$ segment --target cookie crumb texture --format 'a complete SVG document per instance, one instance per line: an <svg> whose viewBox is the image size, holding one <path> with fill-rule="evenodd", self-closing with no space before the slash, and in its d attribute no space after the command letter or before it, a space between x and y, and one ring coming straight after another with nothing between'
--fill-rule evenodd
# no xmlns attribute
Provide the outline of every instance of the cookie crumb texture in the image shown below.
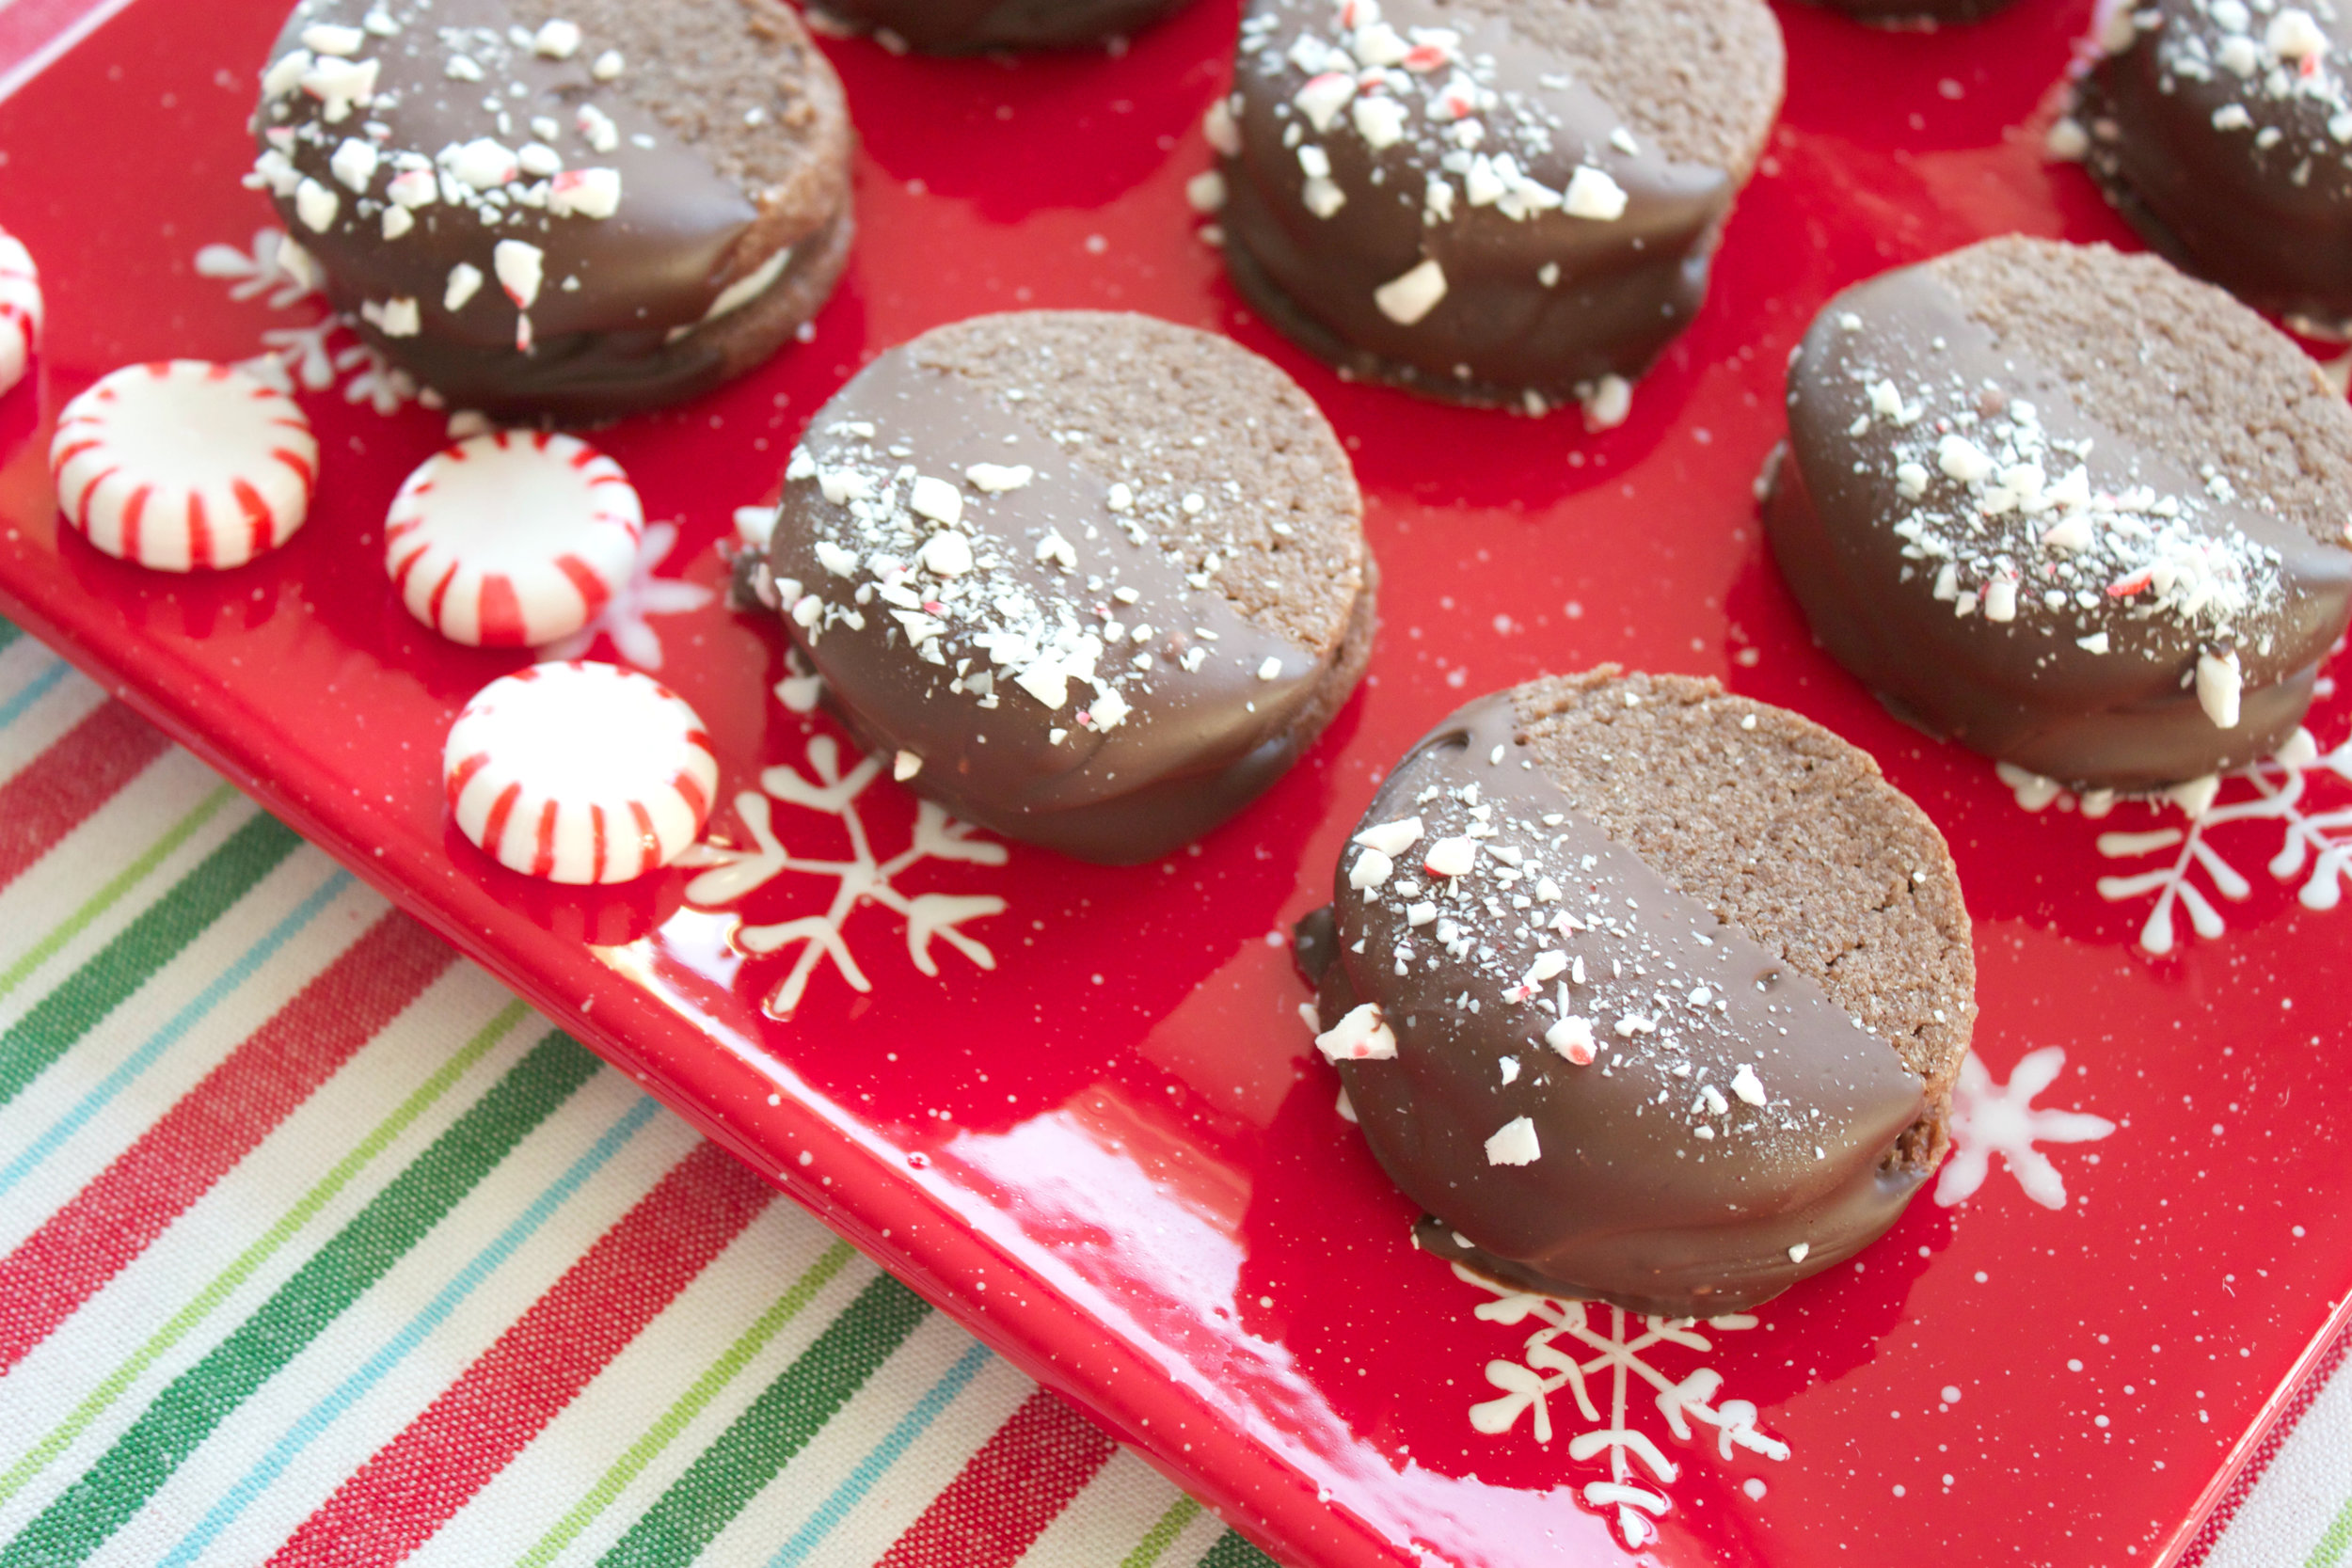
<svg viewBox="0 0 2352 1568"><path fill-rule="evenodd" d="M1098 312L1028 312L978 318L935 330L877 358L817 415L789 465L767 562L774 603L866 750L900 758L900 778L965 819L1089 860L1123 863L1153 859L1223 821L1284 773L1351 692L1371 652L1375 573L1360 533L1361 501L1344 453L1318 410L1279 369L1220 338L1138 316Z"/></svg>
<svg viewBox="0 0 2352 1568"><path fill-rule="evenodd" d="M1950 1097L1976 1016L1969 923L1948 851L1932 825L1862 752L1805 720L1688 677L1626 674L1611 666L1482 698L1438 727L1385 782L1340 864L1318 1004L1327 1044L1372 1149L1406 1193L1429 1209L1420 1244L1512 1284L1676 1317L1740 1310L1850 1257L1884 1231L1945 1155Z"/></svg>
<svg viewBox="0 0 2352 1568"><path fill-rule="evenodd" d="M850 245L849 122L838 80L781 0L686 0L660 6L586 0L303 0L272 47L253 123L260 152L247 183L271 193L294 239L318 263L332 299L369 341L452 407L592 420L692 396L755 366L777 349L828 297Z"/></svg>
<svg viewBox="0 0 2352 1568"><path fill-rule="evenodd" d="M2352 414L2294 343L2218 289L2184 277L2158 258L2014 237L1986 242L1847 290L1817 317L1789 372L1790 447L1772 473L1764 510L1776 558L1825 648L1930 732L2076 787L2151 792L2255 761L2291 736L2310 704L2319 665L2352 614Z"/></svg>
<svg viewBox="0 0 2352 1568"><path fill-rule="evenodd" d="M811 9L827 24L841 31L884 35L893 45L941 54L959 54L991 50L1058 47L1125 37L1186 5L1189 0L824 0Z"/></svg>
<svg viewBox="0 0 2352 1568"><path fill-rule="evenodd" d="M1442 399L1538 412L1618 396L1698 310L1720 230L1769 134L1784 90L1784 46L1771 11L1756 0L1253 0L1244 14L1232 96L1212 111L1208 130L1222 157L1225 251L1235 284L1276 326L1344 372Z"/></svg>
<svg viewBox="0 0 2352 1568"><path fill-rule="evenodd" d="M2345 16L2329 5L2246 4L2246 0L2154 0L2152 4L2102 8L2101 56L2079 85L2072 120L2085 130L2081 155L2111 201L2153 246L2179 265L2219 283L2260 309L2309 318L2323 329L2341 331L2352 319L2352 94Z"/></svg>

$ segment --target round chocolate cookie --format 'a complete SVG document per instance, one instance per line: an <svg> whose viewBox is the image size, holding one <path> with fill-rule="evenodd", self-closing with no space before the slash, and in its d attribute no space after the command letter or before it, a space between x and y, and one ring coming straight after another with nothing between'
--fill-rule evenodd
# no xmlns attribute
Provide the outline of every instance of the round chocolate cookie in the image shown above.
<svg viewBox="0 0 2352 1568"><path fill-rule="evenodd" d="M810 9L821 23L847 33L874 32L895 45L937 54L959 54L993 50L1057 47L1128 35L1183 6L1188 0L821 0Z"/></svg>
<svg viewBox="0 0 2352 1568"><path fill-rule="evenodd" d="M1088 860L1124 864L1152 859L1201 834L1259 795L1295 761L1353 689L1371 651L1376 571L1360 533L1360 499L1345 454L1314 404L1275 367L1220 338L1133 314L1030 311L946 325L880 356L819 411L791 459L770 545L772 597L860 744L893 762L896 776L964 819Z"/></svg>
<svg viewBox="0 0 2352 1568"><path fill-rule="evenodd" d="M2076 788L2152 792L2262 758L2291 735L2309 706L2319 664L2345 627L2352 583L2352 413L2294 343L2219 290L2185 277L2155 257L2006 237L1874 278L1834 298L1811 326L1788 372L1790 440L1770 478L1764 514L1776 558L1823 647L1920 727Z"/></svg>
<svg viewBox="0 0 2352 1568"><path fill-rule="evenodd" d="M824 303L844 263L853 232L847 171L850 135L840 86L792 11L778 0L303 0L273 48L253 125L262 149L251 182L272 193L291 233L318 263L330 297L377 350L453 407L589 421L693 396L760 363Z"/></svg>
<svg viewBox="0 0 2352 1568"><path fill-rule="evenodd" d="M1950 1096L1976 1015L1969 920L1943 838L1867 756L1810 721L1691 677L1628 675L1607 666L1481 698L1416 744L1382 785L1337 869L1333 908L1302 928L1302 948L1321 958L1319 1046L1338 1067L1369 1146L1400 1188L1430 1212L1415 1230L1419 1245L1512 1286L1678 1318L1745 1309L1850 1257L1887 1229L1945 1155Z"/></svg>
<svg viewBox="0 0 2352 1568"><path fill-rule="evenodd" d="M2258 309L2306 317L2323 333L2352 327L2352 62L2345 54L2352 16L2328 7L2249 6L2243 0L2151 0L2108 8L2101 58L2079 84L2071 120L2060 125L2059 150L2079 152L2113 203L2154 246L2180 265L2223 285Z"/></svg>
<svg viewBox="0 0 2352 1568"><path fill-rule="evenodd" d="M1243 19L1233 95L1212 111L1208 133L1223 157L1225 256L1236 286L1274 325L1343 372L1455 402L1544 409L1583 400L1597 424L1622 420L1628 386L1698 310L1722 227L1767 137L1783 93L1784 52L1776 22L1760 0L1250 0Z"/></svg>

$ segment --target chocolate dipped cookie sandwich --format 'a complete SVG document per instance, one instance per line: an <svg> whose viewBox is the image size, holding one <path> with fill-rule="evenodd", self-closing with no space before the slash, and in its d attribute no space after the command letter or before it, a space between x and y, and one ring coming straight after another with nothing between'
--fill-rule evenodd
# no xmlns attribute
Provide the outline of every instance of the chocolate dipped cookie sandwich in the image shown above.
<svg viewBox="0 0 2352 1568"><path fill-rule="evenodd" d="M1541 411L1581 400L1598 425L1623 420L1628 387L1697 312L1723 226L1766 140L1782 98L1785 55L1776 23L1761 0L1251 0L1244 13L1232 95L1211 112L1208 134L1222 156L1224 251L1235 285L1272 324L1343 372L1451 401Z"/></svg>
<svg viewBox="0 0 2352 1568"><path fill-rule="evenodd" d="M1126 864L1159 857L1230 817L1287 770L1344 702L1363 670L1373 641L1375 569L1360 532L1361 501L1344 451L1314 404L1279 370L1223 339L1134 314L1030 311L984 317L936 329L877 357L818 413L789 462L758 593L775 606L861 746L891 760L896 777L965 820L1087 860Z"/></svg>
<svg viewBox="0 0 2352 1568"><path fill-rule="evenodd" d="M1874 278L1833 298L1807 332L1788 372L1789 441L1770 475L1764 515L1775 557L1822 645L1902 715L1930 731L2075 788L2152 793L2267 756L2302 721L2322 662L2352 609L2352 413L2294 343L2218 289L2185 277L2154 256L2006 237Z"/></svg>
<svg viewBox="0 0 2352 1568"><path fill-rule="evenodd" d="M958 54L1064 46L1126 36L1181 8L1188 0L823 0L810 8L821 24L844 32L876 34L891 44L934 54Z"/></svg>
<svg viewBox="0 0 2352 1568"><path fill-rule="evenodd" d="M2058 130L2058 150L2080 155L2111 201L2152 245L2180 265L2222 285L2257 309L2307 318L2317 331L2340 333L2352 326L2352 82L2346 46L2352 17L2325 3L2304 7L2241 0L2151 0L2148 4L2102 6L2101 57L2079 84L2072 115Z"/></svg>
<svg viewBox="0 0 2352 1568"><path fill-rule="evenodd" d="M1454 713L1414 747L1382 784L1336 869L1334 905L1301 926L1301 958L1319 974L1320 1049L1337 1067L1368 1145L1399 1187L1426 1210L1417 1244L1508 1286L1679 1318L1743 1310L1850 1257L1887 1229L1945 1155L1950 1097L1976 1016L1970 927L1952 862L1937 831L1865 754L1808 721L1690 677L1627 674L1607 666L1493 693Z"/></svg>
<svg viewBox="0 0 2352 1568"><path fill-rule="evenodd" d="M852 236L848 171L850 133L839 83L782 0L683 0L660 5L580 0L302 0L273 47L252 126L261 148L252 181L273 195L290 233L316 262L329 297L374 348L449 404L501 416L591 421L693 396L761 363L820 308L843 267Z"/></svg>

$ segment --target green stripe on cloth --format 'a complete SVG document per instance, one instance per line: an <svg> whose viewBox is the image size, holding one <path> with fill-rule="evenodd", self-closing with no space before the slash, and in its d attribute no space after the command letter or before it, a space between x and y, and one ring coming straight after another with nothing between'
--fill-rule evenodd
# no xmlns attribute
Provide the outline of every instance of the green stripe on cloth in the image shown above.
<svg viewBox="0 0 2352 1568"><path fill-rule="evenodd" d="M0 619L0 651L4 651L8 646L24 635L18 627L4 619Z"/></svg>
<svg viewBox="0 0 2352 1568"><path fill-rule="evenodd" d="M2315 1545L2305 1564L2305 1568L2337 1568L2352 1546L2352 1499L2348 1499L2336 1514Z"/></svg>
<svg viewBox="0 0 2352 1568"><path fill-rule="evenodd" d="M1152 1568L1171 1543L1201 1511L1200 1504L1189 1497L1183 1497L1168 1510L1120 1564L1120 1568Z"/></svg>
<svg viewBox="0 0 2352 1568"><path fill-rule="evenodd" d="M65 1449L142 1374L225 1301L246 1279L307 1225L335 1196L527 1015L520 1001L512 1001L340 1160L326 1174L226 1268L172 1316L134 1354L100 1382L62 1423L0 1478L0 1503L4 1503Z"/></svg>
<svg viewBox="0 0 2352 1568"><path fill-rule="evenodd" d="M560 1555L740 1371L853 1258L853 1250L837 1240L752 1324L721 1354L645 1433L636 1439L570 1511L518 1561L517 1568L543 1568Z"/></svg>
<svg viewBox="0 0 2352 1568"><path fill-rule="evenodd" d="M167 1386L103 1458L53 1502L0 1555L0 1568L61 1568L83 1560L130 1519L221 1421L305 1347L429 1231L531 1132L599 1069L597 1059L561 1033L550 1033L421 1154L227 1339Z"/></svg>
<svg viewBox="0 0 2352 1568"><path fill-rule="evenodd" d="M1237 1532L1228 1529L1201 1559L1198 1568L1279 1568L1273 1560Z"/></svg>
<svg viewBox="0 0 2352 1568"><path fill-rule="evenodd" d="M159 864L237 796L234 788L225 784L217 786L111 880L47 933L0 975L0 998L5 998L45 961L154 871Z"/></svg>
<svg viewBox="0 0 2352 1568"><path fill-rule="evenodd" d="M930 1306L889 1275L879 1275L693 1463L599 1561L600 1568L677 1568L692 1560L828 1421L930 1311Z"/></svg>
<svg viewBox="0 0 2352 1568"><path fill-rule="evenodd" d="M0 1036L0 1105L11 1100L89 1030L133 994L291 853L301 840L272 818L257 814L72 974Z"/></svg>

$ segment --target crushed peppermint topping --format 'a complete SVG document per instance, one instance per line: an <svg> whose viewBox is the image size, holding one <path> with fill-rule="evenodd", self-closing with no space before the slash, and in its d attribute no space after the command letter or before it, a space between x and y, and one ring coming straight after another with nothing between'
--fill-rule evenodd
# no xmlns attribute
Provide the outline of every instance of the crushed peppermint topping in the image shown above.
<svg viewBox="0 0 2352 1568"><path fill-rule="evenodd" d="M2233 647L2246 619L2278 608L2283 591L2279 552L2249 538L2216 507L2242 499L2224 475L2206 465L2202 494L2165 494L2143 483L2103 489L2090 478L2092 439L2065 440L2048 432L2035 404L1991 383L1967 386L1957 373L1906 372L1907 386L1868 368L1855 368L1856 410L1849 435L1891 432L1893 487L1907 509L1891 526L1903 544L1904 580L1926 577L1934 598L1961 617L2051 623L2088 653L2126 657L2109 635L2121 626L2161 618L2217 652ZM2233 727L2234 705L2207 701L2220 727Z"/></svg>
<svg viewBox="0 0 2352 1568"><path fill-rule="evenodd" d="M1423 866L1433 877L1454 878L1464 876L1473 869L1476 860L1476 843L1467 835L1442 839L1431 845L1424 856Z"/></svg>
<svg viewBox="0 0 2352 1568"><path fill-rule="evenodd" d="M1391 858L1401 854L1422 837L1423 830L1421 818L1416 816L1360 830L1354 837L1353 842L1381 852Z"/></svg>
<svg viewBox="0 0 2352 1568"><path fill-rule="evenodd" d="M1485 1148L1489 1164L1517 1166L1532 1164L1540 1158L1541 1152L1536 1131L1532 1118L1524 1116L1510 1120L1486 1140Z"/></svg>
<svg viewBox="0 0 2352 1568"><path fill-rule="evenodd" d="M1314 1043L1327 1060L1383 1060L1396 1057L1397 1042L1376 1004L1367 1003L1356 1006L1329 1030L1318 1034Z"/></svg>
<svg viewBox="0 0 2352 1568"><path fill-rule="evenodd" d="M1367 963L1416 980L1414 1012L1391 993L1383 1023L1409 1053L1429 1028L1428 1009L1505 1016L1480 1030L1515 1062L1491 1087L1523 1093L1564 1072L1641 1076L1644 1111L1680 1125L1692 1139L1692 1157L1725 1141L1765 1139L1809 1153L1820 1141L1816 1112L1768 1091L1776 1043L1820 1006L1771 990L1710 915L1683 930L1669 924L1688 917L1648 907L1561 813L1537 813L1531 802L1434 778L1409 799L1417 816L1361 828L1347 878L1361 912L1343 903L1343 928L1365 933ZM1503 1123L1497 1164L1534 1160L1532 1126L1525 1143ZM1415 875L1400 856L1425 840L1430 870ZM1745 996L1735 1014L1733 994L1752 987L1765 994ZM1860 1020L1827 1014L1858 1029Z"/></svg>
<svg viewBox="0 0 2352 1568"><path fill-rule="evenodd" d="M2246 156L2284 174L2295 186L2308 185L2316 161L2352 167L2352 93L2323 19L2335 15L2328 0L2315 0L2314 10L2266 0L2193 0L2166 8L2115 5L2098 44L2108 55L2122 54L2145 40L2154 51L2157 90L2171 97L2191 82L2208 101L2216 89L2231 96L2211 112L2211 128L2222 137L2245 136ZM2073 156L2087 156L2112 173L2121 133L2113 119L2101 114L2074 128Z"/></svg>
<svg viewBox="0 0 2352 1568"><path fill-rule="evenodd" d="M1590 1020L1571 1014L1562 1018L1546 1030L1543 1042L1574 1065L1588 1066L1597 1058L1598 1042Z"/></svg>
<svg viewBox="0 0 2352 1568"><path fill-rule="evenodd" d="M1424 226L1439 227L1470 211L1487 208L1517 223L1557 213L1582 222L1616 223L1628 209L1628 193L1603 162L1639 155L1640 144L1622 124L1600 130L1572 125L1557 99L1577 86L1565 77L1544 76L1542 95L1500 87L1496 59L1470 52L1454 27L1391 25L1375 0L1294 0L1290 7L1254 10L1244 21L1240 51L1288 95L1274 107L1304 174L1300 200L1314 216L1329 220L1351 196L1335 179L1324 139L1351 134L1375 153L1410 142L1432 171L1420 197ZM1406 326L1420 322L1444 294L1444 276L1434 261L1425 261L1376 290L1375 302L1388 317ZM1231 102L1219 101L1203 128L1221 155L1237 156L1242 141ZM1565 152L1576 160L1564 185L1555 188L1530 171ZM1385 182L1393 170L1375 161L1373 183ZM1284 14L1310 18L1292 32Z"/></svg>
<svg viewBox="0 0 2352 1568"><path fill-rule="evenodd" d="M489 265L519 229L542 242L555 220L602 222L623 211L622 172L591 161L618 148L620 133L610 115L565 87L555 112L530 112L555 100L528 87L519 71L526 61L569 63L583 52L584 35L578 24L556 17L533 30L437 24L427 0L388 1L369 9L358 26L318 21L301 28L297 46L270 63L262 75L264 146L245 182L292 203L302 226L321 234L340 225L360 226L397 245L438 208L464 212L485 230L481 261L508 283L506 269ZM381 87L386 51L412 55L436 50L442 79L491 88L479 102L479 132L434 147L401 144L402 89ZM620 77L625 61L607 49L575 71L596 84ZM365 319L405 321L417 301L363 302ZM474 293L452 279L453 311ZM528 318L518 324L518 344L530 343ZM446 117L451 106L436 98L433 113Z"/></svg>
<svg viewBox="0 0 2352 1568"><path fill-rule="evenodd" d="M494 272L504 291L519 309L528 311L535 301L542 286L544 274L544 253L539 247L523 241L501 240L495 246L493 255Z"/></svg>
<svg viewBox="0 0 2352 1568"><path fill-rule="evenodd" d="M1423 319L1444 298L1449 287L1440 264L1433 258L1423 260L1415 266L1375 291L1375 302L1383 314L1401 325L1414 325Z"/></svg>
<svg viewBox="0 0 2352 1568"><path fill-rule="evenodd" d="M964 476L974 487L991 495L998 495L1026 487L1036 477L1035 470L1028 465L1003 466L986 463L968 465Z"/></svg>
<svg viewBox="0 0 2352 1568"><path fill-rule="evenodd" d="M1083 475L1072 468L985 462L924 469L913 446L863 420L837 420L812 430L791 455L787 483L812 483L813 552L828 581L778 583L779 597L812 643L838 625L863 630L876 615L938 674L945 694L1047 723L1054 745L1075 730L1108 732L1127 721L1143 695L1220 659L1270 683L1283 679L1285 664L1263 651L1217 652L1218 633L1199 624L1222 598L1216 578L1235 551L1228 520L1246 499L1237 483L1218 487L1217 502L1136 467L1148 449L1118 459L1131 478L1111 483L1101 499L1087 499ZM1114 543L1121 538L1174 569L1176 593L1122 579L1132 570ZM998 507L1013 493L1040 495L1047 520L1015 526ZM1047 433L1065 451L1086 447L1085 432Z"/></svg>

